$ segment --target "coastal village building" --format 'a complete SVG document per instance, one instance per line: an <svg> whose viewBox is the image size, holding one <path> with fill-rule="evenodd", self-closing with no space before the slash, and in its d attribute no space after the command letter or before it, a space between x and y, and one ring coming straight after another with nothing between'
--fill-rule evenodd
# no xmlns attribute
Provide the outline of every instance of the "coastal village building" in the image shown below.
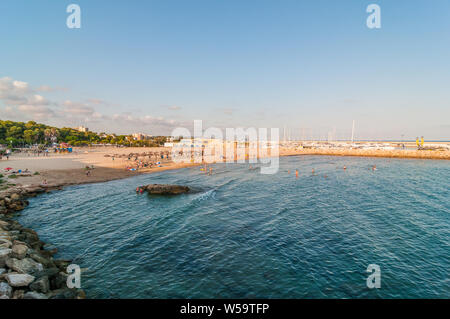
<svg viewBox="0 0 450 319"><path fill-rule="evenodd" d="M132 136L135 141L147 140L151 139L152 136L150 135L145 134L141 133L133 133Z"/></svg>
<svg viewBox="0 0 450 319"><path fill-rule="evenodd" d="M89 132L89 129L88 128L83 126L80 126L74 129L78 130L76 131L87 133L85 132Z"/></svg>

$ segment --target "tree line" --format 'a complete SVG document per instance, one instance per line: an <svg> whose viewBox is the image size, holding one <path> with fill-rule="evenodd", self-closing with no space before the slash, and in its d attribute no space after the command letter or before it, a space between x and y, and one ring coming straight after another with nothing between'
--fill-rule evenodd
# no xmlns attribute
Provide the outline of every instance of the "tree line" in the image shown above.
<svg viewBox="0 0 450 319"><path fill-rule="evenodd" d="M128 146L145 146L154 147L163 145L166 141L166 136L158 136L145 140L136 140L130 135L119 135L102 133L88 132L82 132L72 128L65 127L59 128L37 123L35 121L21 122L7 121L0 120L0 143L8 147L21 147L33 145L51 145L54 143L67 143L73 146L86 146L94 144L108 144Z"/></svg>

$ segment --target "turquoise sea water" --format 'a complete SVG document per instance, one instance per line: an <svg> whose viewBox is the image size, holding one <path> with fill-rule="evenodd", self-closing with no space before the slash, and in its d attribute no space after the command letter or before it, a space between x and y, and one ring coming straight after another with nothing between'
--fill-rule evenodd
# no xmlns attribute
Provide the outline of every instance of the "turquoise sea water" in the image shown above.
<svg viewBox="0 0 450 319"><path fill-rule="evenodd" d="M281 158L279 174L263 175L244 164L215 165L213 176L205 176L198 167L141 176L105 183L77 186L31 199L30 205L18 219L21 223L36 230L44 241L59 248L58 258L75 258L74 262L87 269L82 273L82 286L90 298L380 298L450 298L450 162L444 161L310 156ZM150 183L173 183L192 186L194 193L175 197L153 197L135 194L136 186ZM368 264L378 264L381 269L381 289L368 289L366 284ZM295 178L295 168L300 169L300 178ZM375 164L378 171L368 169ZM310 174L313 167L317 175Z"/></svg>

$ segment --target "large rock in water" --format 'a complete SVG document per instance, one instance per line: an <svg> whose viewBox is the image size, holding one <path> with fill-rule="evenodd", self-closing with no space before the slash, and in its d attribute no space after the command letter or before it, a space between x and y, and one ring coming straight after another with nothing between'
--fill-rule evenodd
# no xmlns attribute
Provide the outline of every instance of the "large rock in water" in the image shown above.
<svg viewBox="0 0 450 319"><path fill-rule="evenodd" d="M176 195L189 192L189 187L185 186L178 185L160 184L150 184L148 185L139 187L142 188L145 192L146 190L149 194L162 195Z"/></svg>

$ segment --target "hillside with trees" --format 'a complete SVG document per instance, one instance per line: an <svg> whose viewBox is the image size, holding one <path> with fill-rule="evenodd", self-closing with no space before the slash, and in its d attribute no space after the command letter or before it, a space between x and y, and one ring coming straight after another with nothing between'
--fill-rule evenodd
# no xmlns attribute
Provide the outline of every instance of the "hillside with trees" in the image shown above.
<svg viewBox="0 0 450 319"><path fill-rule="evenodd" d="M82 132L72 128L59 128L37 123L33 121L23 122L6 121L0 120L0 143L8 147L23 147L33 145L51 145L54 143L60 143L64 142L74 146L87 146L95 144L107 144L129 146L152 146L154 147L163 145L167 138L163 136L153 137L147 140L136 140L130 135L120 135L90 132Z"/></svg>

